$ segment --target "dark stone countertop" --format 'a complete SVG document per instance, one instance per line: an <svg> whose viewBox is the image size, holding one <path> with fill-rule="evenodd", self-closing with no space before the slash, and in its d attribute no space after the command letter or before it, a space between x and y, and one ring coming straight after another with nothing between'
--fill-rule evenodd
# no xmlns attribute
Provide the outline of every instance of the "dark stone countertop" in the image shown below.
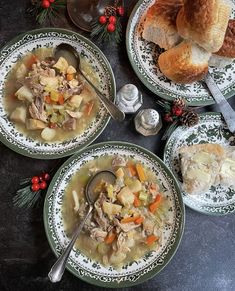
<svg viewBox="0 0 235 291"><path fill-rule="evenodd" d="M49 282L47 275L48 271L55 260L54 256L48 244L44 230L42 215L43 205L35 209L26 210L13 207L12 198L19 185L20 178L32 176L42 171L51 169L56 162L52 160L35 160L19 155L0 143L0 262L0 291L11 290L21 291L33 290L106 290L88 284L78 279L66 271L62 281L55 285ZM177 252L169 264L157 275L152 279L140 285L124 290L150 290L185 291L189 290L224 291L235 290L235 231L234 214L222 217L207 216L193 211L186 207L186 216L185 229L182 241ZM22 0L14 1L0 0L0 46L4 45L9 40L19 34L37 27L32 16L26 15L25 10L30 1ZM142 91L144 98L143 108L158 108L155 102L156 98L139 80L132 69L127 56L125 46L125 37L119 46L112 45L111 49L105 45L100 46L110 62L116 78L117 89L127 83L134 83ZM129 115L121 126L112 120L97 141L118 140L129 141L147 148L162 158L165 142L161 141L162 130L159 135L151 137L144 137L135 132L133 122L133 116ZM88 37L90 36L75 28L66 15L56 20L55 26L75 30ZM128 15L136 1L126 1ZM209 106L199 111L217 111L217 106ZM229 102L235 107L234 97Z"/></svg>

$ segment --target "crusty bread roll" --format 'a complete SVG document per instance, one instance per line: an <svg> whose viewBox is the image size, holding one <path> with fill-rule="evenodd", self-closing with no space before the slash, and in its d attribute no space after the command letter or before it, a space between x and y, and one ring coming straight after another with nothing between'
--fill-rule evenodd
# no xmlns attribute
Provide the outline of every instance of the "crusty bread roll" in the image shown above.
<svg viewBox="0 0 235 291"><path fill-rule="evenodd" d="M145 39L159 45L162 48L166 49L166 50L171 48L177 44L182 40L177 31L176 26L176 18L179 10L183 4L183 0L156 0L154 4L148 9L145 22L144 24L143 37Z"/></svg>
<svg viewBox="0 0 235 291"><path fill-rule="evenodd" d="M235 19L230 19L228 23L228 25L225 36L223 44L219 51L213 54L212 55L209 61L209 66L220 67L224 67L232 63L235 58Z"/></svg>
<svg viewBox="0 0 235 291"><path fill-rule="evenodd" d="M182 84L191 83L197 81L203 78L208 71L208 61L211 55L211 54L206 51L197 45L189 41L185 40L178 45L163 53L159 57L158 61L160 69L165 76L171 80L178 83L184 83Z"/></svg>
<svg viewBox="0 0 235 291"><path fill-rule="evenodd" d="M221 47L223 43L227 27L231 12L231 3L227 0L184 0L184 6L180 10L177 16L177 20L176 21L178 32L183 38L192 40L209 52L217 52Z"/></svg>

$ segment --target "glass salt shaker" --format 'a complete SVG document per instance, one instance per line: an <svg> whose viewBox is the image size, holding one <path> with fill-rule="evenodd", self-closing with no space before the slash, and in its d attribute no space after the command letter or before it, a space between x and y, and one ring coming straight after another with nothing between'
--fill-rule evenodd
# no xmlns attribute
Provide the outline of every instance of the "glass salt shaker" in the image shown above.
<svg viewBox="0 0 235 291"><path fill-rule="evenodd" d="M118 91L117 96L117 103L116 103L120 110L121 110L126 113L134 113L142 106L143 102L142 94L140 93L135 85L131 84L126 84Z"/></svg>
<svg viewBox="0 0 235 291"><path fill-rule="evenodd" d="M162 127L162 123L161 118L159 114L156 110L152 109L145 109L140 111L139 111L134 120L136 130L144 136L155 135L159 132Z"/></svg>

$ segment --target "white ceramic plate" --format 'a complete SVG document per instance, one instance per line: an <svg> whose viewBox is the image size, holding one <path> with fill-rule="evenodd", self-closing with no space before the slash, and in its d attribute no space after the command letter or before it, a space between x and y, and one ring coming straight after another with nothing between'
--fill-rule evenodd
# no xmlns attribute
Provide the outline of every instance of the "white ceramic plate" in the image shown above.
<svg viewBox="0 0 235 291"><path fill-rule="evenodd" d="M158 251L148 253L142 258L124 265L119 272L111 267L104 267L99 263L92 260L76 249L72 249L66 268L76 276L88 282L99 286L108 287L125 287L138 284L154 276L170 261L177 249L180 242L184 226L184 207L177 183L173 175L160 159L150 152L138 146L132 144L121 142L109 142L107 143L95 144L79 152L66 161L54 176L47 193L44 206L44 223L47 236L52 249L57 257L69 242L69 238L66 235L64 230L62 214L62 202L65 189L69 182L82 165L98 157L106 155L120 155L133 158L150 168L157 176L162 187L164 188L170 202L169 213L169 220L170 224L163 229L163 241Z"/></svg>
<svg viewBox="0 0 235 291"><path fill-rule="evenodd" d="M170 136L165 147L164 154L164 161L176 177L180 184L182 182L181 178L180 165L178 150L181 146L203 143L216 143L224 145L229 145L235 141L235 135L230 132L222 119L220 114L216 113L207 113L200 115L199 123L192 127L179 126ZM185 192L182 192L184 203L191 208L202 213L216 215L223 215L231 213L235 211L235 189L228 187L219 185L215 187L213 185L207 192L199 195L191 195Z"/></svg>
<svg viewBox="0 0 235 291"><path fill-rule="evenodd" d="M13 150L19 153L30 157L44 159L52 159L73 154L76 151L88 145L96 139L105 128L110 118L106 110L102 104L94 120L91 122L83 133L71 139L60 142L49 143L45 142L41 142L28 137L17 130L14 123L10 122L4 107L4 86L8 73L17 61L21 57L35 49L43 47L54 47L63 42L67 43L73 46L79 51L82 56L86 58L100 78L101 90L109 99L114 100L116 95L116 88L114 76L110 65L108 61L101 51L89 40L75 32L65 30L52 28L54 29L43 29L31 31L18 36L2 48L0 52L0 141Z"/></svg>
<svg viewBox="0 0 235 291"><path fill-rule="evenodd" d="M147 41L142 38L143 26L144 21L148 9L156 0L140 0L136 5L129 19L126 36L126 43L128 55L133 68L139 78L152 92L166 100L172 100L177 97L184 97L190 106L202 106L215 103L213 99L208 92L203 82L196 82L192 84L183 85L174 83L165 77L161 72L158 66L158 56L163 50L153 43ZM211 69L211 73L214 79L220 88L225 97L228 98L235 95L235 61L232 64L222 69ZM231 0L233 6L233 10L231 18L235 18L235 0Z"/></svg>

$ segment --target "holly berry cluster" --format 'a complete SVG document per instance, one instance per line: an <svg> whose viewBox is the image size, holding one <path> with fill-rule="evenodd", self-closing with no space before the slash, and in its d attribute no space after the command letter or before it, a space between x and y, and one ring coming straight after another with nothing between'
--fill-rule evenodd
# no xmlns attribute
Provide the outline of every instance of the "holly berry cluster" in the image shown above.
<svg viewBox="0 0 235 291"><path fill-rule="evenodd" d="M42 0L41 3L41 7L45 9L48 9L55 0Z"/></svg>
<svg viewBox="0 0 235 291"><path fill-rule="evenodd" d="M50 175L48 173L45 173L41 174L42 175L32 177L31 182L31 189L33 192L37 192L37 191L46 189L48 185L47 184L47 183L50 179Z"/></svg>
<svg viewBox="0 0 235 291"><path fill-rule="evenodd" d="M112 13L115 15L111 15L105 14L107 15L101 15L99 18L99 22L101 25L105 25L108 32L111 33L115 31L116 30L117 16L122 17L124 14L125 13L124 8L123 6L120 6L116 8L115 9Z"/></svg>
<svg viewBox="0 0 235 291"><path fill-rule="evenodd" d="M170 107L170 111L166 112L164 116L164 120L167 122L172 122L180 117L181 117L184 112L185 108L186 107L184 102L183 101L180 105L177 99L173 101L173 104L171 108Z"/></svg>

